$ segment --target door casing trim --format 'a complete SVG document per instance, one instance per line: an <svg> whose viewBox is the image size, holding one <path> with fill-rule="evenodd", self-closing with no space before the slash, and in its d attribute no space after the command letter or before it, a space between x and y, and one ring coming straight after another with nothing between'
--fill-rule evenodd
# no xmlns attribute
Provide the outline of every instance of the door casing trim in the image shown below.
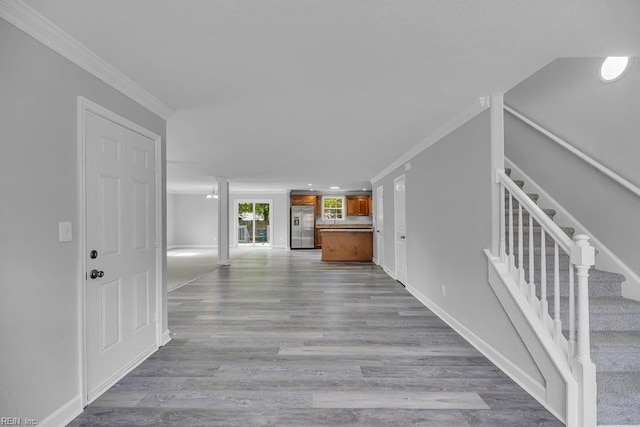
<svg viewBox="0 0 640 427"><path fill-rule="evenodd" d="M396 237L398 226L398 203L395 196L396 192L396 186L399 181L404 181L405 188L404 213L405 229L405 233L407 232L406 211L406 175L402 174L394 179L394 267L395 273L394 275L396 280L399 280L398 275L399 268L398 267L399 262L398 261L399 256L397 248L397 235ZM407 251L407 244L405 240L405 256L404 271L405 277L403 278L405 282L407 281L407 275L408 277L407 268L407 261L406 257ZM402 282L406 287L406 283Z"/></svg>
<svg viewBox="0 0 640 427"><path fill-rule="evenodd" d="M87 381L86 338L86 250L86 171L85 162L86 156L85 137L86 113L91 112L137 133L154 141L155 149L154 169L155 173L156 219L156 237L155 241L156 251L156 315L154 321L156 325L156 346L147 354L150 354L163 344L163 332L162 328L163 310L163 303L162 286L163 280L162 263L163 259L162 246L164 232L163 227L161 158L161 136L79 95L77 101L77 179L78 185L77 192L78 202L77 237L78 245L77 261L78 333L79 386L82 408L99 396L93 396L90 402L88 398ZM125 369L123 376L137 365L135 362L131 369Z"/></svg>

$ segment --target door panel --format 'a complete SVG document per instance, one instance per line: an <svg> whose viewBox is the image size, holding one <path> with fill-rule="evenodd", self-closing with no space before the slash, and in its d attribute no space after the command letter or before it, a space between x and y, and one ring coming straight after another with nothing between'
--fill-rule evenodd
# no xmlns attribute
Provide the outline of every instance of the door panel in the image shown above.
<svg viewBox="0 0 640 427"><path fill-rule="evenodd" d="M149 241L148 237L149 231L149 215L148 210L149 206L148 197L148 183L144 182L137 182L133 181L133 226L134 246L135 250L143 250L148 248Z"/></svg>
<svg viewBox="0 0 640 427"><path fill-rule="evenodd" d="M121 280L114 280L100 284L100 303L99 303L102 327L101 334L101 349L103 353L120 342L121 338L122 313L121 294Z"/></svg>
<svg viewBox="0 0 640 427"><path fill-rule="evenodd" d="M103 212L98 217L100 224L101 235L99 241L99 251L104 257L118 255L120 254L120 238L121 232L119 218L121 194L120 181L118 177L112 176L100 175L100 204L99 209Z"/></svg>
<svg viewBox="0 0 640 427"><path fill-rule="evenodd" d="M155 141L88 111L85 122L86 240L86 257L87 275L85 296L86 318L86 343L87 399L91 401L100 394L124 372L156 346L156 273L156 259ZM103 273L93 279L89 274L93 269ZM94 260L88 255L94 249L99 253Z"/></svg>
<svg viewBox="0 0 640 427"><path fill-rule="evenodd" d="M148 311L149 303L149 290L150 286L149 279L149 274L148 269L144 271L136 274L133 279L133 307L134 311L133 320L134 321L133 328L135 333L149 324L149 309Z"/></svg>

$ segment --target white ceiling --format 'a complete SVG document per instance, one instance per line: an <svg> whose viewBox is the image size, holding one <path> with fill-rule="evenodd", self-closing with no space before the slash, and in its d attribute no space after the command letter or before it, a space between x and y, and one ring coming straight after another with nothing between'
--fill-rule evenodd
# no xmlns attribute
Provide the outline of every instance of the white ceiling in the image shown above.
<svg viewBox="0 0 640 427"><path fill-rule="evenodd" d="M320 189L336 184L346 189L363 189L372 177L447 122L473 106L479 96L507 90L558 56L640 55L640 0L553 0L268 0L25 0L31 6L176 111L168 120L167 154L169 192L209 192L217 176L229 177L233 191L262 191L307 188L308 182Z"/></svg>

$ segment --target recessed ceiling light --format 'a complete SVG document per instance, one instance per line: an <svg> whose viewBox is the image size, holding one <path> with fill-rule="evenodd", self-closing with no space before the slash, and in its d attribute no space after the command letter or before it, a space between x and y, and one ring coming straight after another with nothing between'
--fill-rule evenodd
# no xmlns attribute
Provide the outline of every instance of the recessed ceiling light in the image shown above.
<svg viewBox="0 0 640 427"><path fill-rule="evenodd" d="M306 185L310 186L308 187L311 187L313 184L310 183Z"/></svg>
<svg viewBox="0 0 640 427"><path fill-rule="evenodd" d="M624 73L627 69L629 64L629 57L607 57L603 62L600 71L600 78L605 82L612 82L620 78Z"/></svg>
<svg viewBox="0 0 640 427"><path fill-rule="evenodd" d="M367 191L367 189L365 188L363 188L362 191Z"/></svg>
<svg viewBox="0 0 640 427"><path fill-rule="evenodd" d="M330 189L333 190L338 190L341 188L338 186L331 186Z"/></svg>

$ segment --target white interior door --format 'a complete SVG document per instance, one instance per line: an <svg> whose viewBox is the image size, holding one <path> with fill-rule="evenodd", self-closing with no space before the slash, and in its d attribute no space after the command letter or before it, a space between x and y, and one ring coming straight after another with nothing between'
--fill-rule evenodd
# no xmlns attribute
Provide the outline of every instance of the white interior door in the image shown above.
<svg viewBox="0 0 640 427"><path fill-rule="evenodd" d="M157 307L156 282L156 236L155 141L87 110L85 124L85 141L86 253L85 332L87 402L92 401L115 382L140 360L156 348Z"/></svg>
<svg viewBox="0 0 640 427"><path fill-rule="evenodd" d="M406 199L405 176L403 175L394 180L394 223L395 253L396 279L401 283L406 284Z"/></svg>
<svg viewBox="0 0 640 427"><path fill-rule="evenodd" d="M376 214L376 222L375 226L376 230L376 258L378 265L384 267L384 211L383 190L383 186L377 187L376 196L376 204L375 208Z"/></svg>

